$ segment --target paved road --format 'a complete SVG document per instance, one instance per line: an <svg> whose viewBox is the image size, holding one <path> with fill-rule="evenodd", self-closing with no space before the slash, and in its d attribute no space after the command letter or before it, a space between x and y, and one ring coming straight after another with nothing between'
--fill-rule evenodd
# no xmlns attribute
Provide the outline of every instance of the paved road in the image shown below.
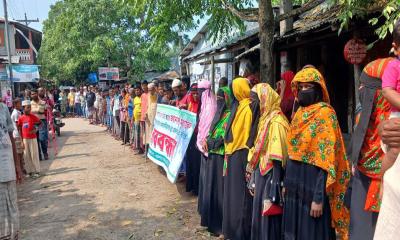
<svg viewBox="0 0 400 240"><path fill-rule="evenodd" d="M210 239L207 233L198 230L199 220L196 210L196 199L183 191L183 186L170 184L154 164L134 155L129 149L122 146L104 131L104 128L89 125L83 119L66 119L66 125L62 130L62 136L58 139L59 153L55 159L41 162L42 171L46 176L36 180L27 180L19 188L19 204L21 215L22 240L108 240L149 239Z"/></svg>

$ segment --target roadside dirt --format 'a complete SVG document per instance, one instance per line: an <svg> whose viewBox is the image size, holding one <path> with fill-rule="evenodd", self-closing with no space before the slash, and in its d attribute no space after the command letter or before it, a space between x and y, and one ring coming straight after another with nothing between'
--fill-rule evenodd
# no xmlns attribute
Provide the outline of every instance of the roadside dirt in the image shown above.
<svg viewBox="0 0 400 240"><path fill-rule="evenodd" d="M214 239L208 233L200 228L197 210L197 199L184 191L184 186L171 184L151 161L134 155L128 147L123 147L100 127L90 125L82 119L65 119L66 125L62 130L62 135L58 140L58 156L53 160L41 162L42 172L45 176L36 180L27 180L19 188L18 193L21 216L21 240L118 240L151 239ZM54 151L49 149L50 154Z"/></svg>

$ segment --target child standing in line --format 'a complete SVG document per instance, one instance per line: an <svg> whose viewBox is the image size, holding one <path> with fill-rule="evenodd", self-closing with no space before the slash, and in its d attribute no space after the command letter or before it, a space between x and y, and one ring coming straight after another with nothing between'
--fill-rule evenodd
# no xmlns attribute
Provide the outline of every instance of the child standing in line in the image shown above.
<svg viewBox="0 0 400 240"><path fill-rule="evenodd" d="M26 171L32 178L36 178L40 177L40 167L38 147L37 138L37 134L38 128L41 123L40 119L33 114L31 114L31 106L30 101L23 101L22 103L24 114L19 117L17 125L22 138L24 151L25 167Z"/></svg>
<svg viewBox="0 0 400 240"><path fill-rule="evenodd" d="M394 53L397 57L389 63L383 75L382 80L382 91L383 95L391 105L391 109L390 118L400 118L400 19L395 25L393 33L393 42L392 44ZM386 153L382 163L382 167L381 172L382 176L395 162L400 152L400 148L388 148L384 145L383 149Z"/></svg>
<svg viewBox="0 0 400 240"><path fill-rule="evenodd" d="M13 107L14 107L12 112L11 117L13 124L14 128L13 135L15 141L16 149L18 156L19 163L21 167L21 169L25 169L23 167L23 152L24 154L22 139L18 129L18 127L17 125L19 117L22 115L21 110L21 100L18 98L16 98L13 102Z"/></svg>

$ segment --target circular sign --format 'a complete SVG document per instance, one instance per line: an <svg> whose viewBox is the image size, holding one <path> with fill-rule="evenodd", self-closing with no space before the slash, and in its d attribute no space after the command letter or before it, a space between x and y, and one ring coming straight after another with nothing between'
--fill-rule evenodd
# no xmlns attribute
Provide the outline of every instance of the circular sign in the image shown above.
<svg viewBox="0 0 400 240"><path fill-rule="evenodd" d="M361 64L365 59L367 55L367 47L364 41L359 39L350 39L346 44L344 50L344 57L346 61L352 64Z"/></svg>

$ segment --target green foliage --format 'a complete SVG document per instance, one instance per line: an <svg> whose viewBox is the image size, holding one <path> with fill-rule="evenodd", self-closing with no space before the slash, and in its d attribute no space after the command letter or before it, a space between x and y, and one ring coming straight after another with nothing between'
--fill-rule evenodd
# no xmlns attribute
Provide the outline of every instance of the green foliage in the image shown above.
<svg viewBox="0 0 400 240"><path fill-rule="evenodd" d="M242 20L235 16L229 11L225 9L221 0L161 0L119 0L130 5L134 14L138 14L142 13L145 20L145 25L151 25L150 30L151 36L155 38L157 44L164 44L166 40L173 38L178 41L180 33L189 31L199 27L200 19L208 18L208 24L214 40L228 36L232 29L237 28L243 30L244 26ZM229 2L239 9L245 9L253 6L256 1L252 0L230 0Z"/></svg>
<svg viewBox="0 0 400 240"><path fill-rule="evenodd" d="M39 54L39 61L42 66L41 72L45 78L52 79L59 83L64 80L79 82L85 81L89 72L96 72L99 66L111 66L120 68L122 77L127 76L129 80L134 81L142 80L145 70L164 70L169 68L170 63L169 59L170 45L160 45L154 44L150 32L144 25L140 15L136 15L119 0L87 0L83 1L73 0L65 0L58 2L51 7L48 20L44 21L44 37Z"/></svg>
<svg viewBox="0 0 400 240"><path fill-rule="evenodd" d="M351 20L355 17L365 17L373 10L379 10L381 14L377 17L372 18L368 21L371 25L376 27L376 33L379 39L384 39L387 35L392 33L395 24L398 19L400 19L400 0L383 0L379 1L361 0L339 0L338 3L342 5L342 10L339 18L341 21L341 29L342 29L348 26ZM384 5L381 8L380 5Z"/></svg>

